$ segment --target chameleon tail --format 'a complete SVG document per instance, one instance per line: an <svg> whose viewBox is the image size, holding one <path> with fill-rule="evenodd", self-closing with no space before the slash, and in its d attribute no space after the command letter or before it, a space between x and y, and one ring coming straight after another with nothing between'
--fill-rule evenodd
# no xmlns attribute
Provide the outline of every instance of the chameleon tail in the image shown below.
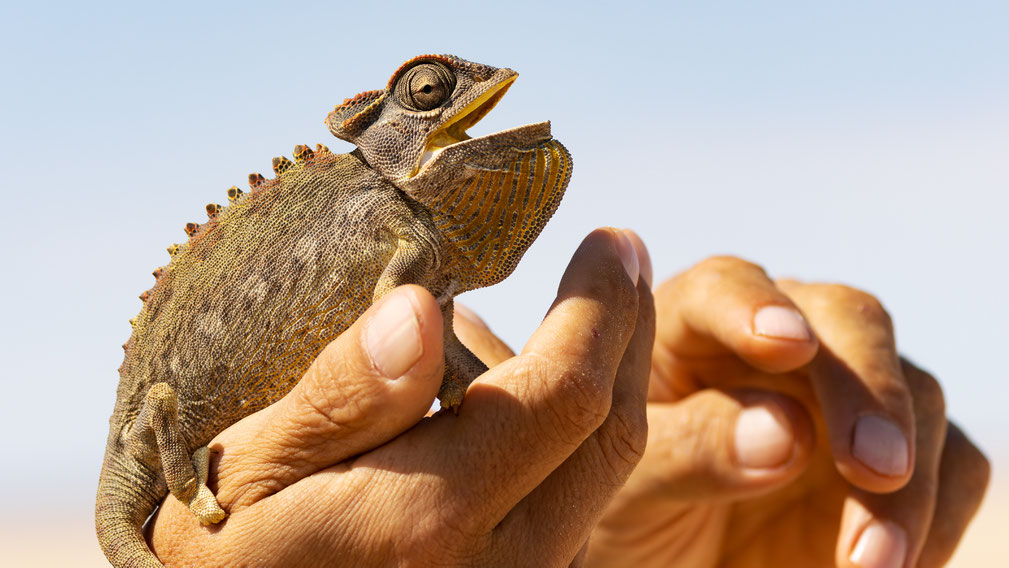
<svg viewBox="0 0 1009 568"><path fill-rule="evenodd" d="M148 547L143 536L143 526L147 518L152 514L168 490L160 476L146 468L124 467L123 460L133 460L130 456L107 455L101 472L95 509L97 536L102 550L112 565L121 568L163 568L162 564Z"/></svg>

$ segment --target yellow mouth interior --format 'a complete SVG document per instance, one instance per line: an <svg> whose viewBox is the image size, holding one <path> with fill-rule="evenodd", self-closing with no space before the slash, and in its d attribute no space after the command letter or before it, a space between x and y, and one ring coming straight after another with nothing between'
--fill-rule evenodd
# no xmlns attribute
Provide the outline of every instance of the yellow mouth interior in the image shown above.
<svg viewBox="0 0 1009 568"><path fill-rule="evenodd" d="M453 116L437 130L429 135L424 151L417 164L412 175L416 174L423 165L427 161L438 151L453 144L472 138L465 131L477 123L492 110L515 80L518 75L513 75L490 88L467 106Z"/></svg>

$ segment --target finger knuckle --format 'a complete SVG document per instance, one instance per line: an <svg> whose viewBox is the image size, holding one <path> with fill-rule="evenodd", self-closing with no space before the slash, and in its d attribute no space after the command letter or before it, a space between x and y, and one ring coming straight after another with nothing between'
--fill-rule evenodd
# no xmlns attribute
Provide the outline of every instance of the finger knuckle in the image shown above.
<svg viewBox="0 0 1009 568"><path fill-rule="evenodd" d="M359 383L344 385L339 389L326 388L326 386L315 381L309 381L300 392L300 403L298 409L309 409L312 415L316 416L333 428L340 429L353 427L355 423L361 421L368 413L369 408L374 402L372 393L365 392Z"/></svg>
<svg viewBox="0 0 1009 568"><path fill-rule="evenodd" d="M590 432L600 427L609 412L612 394L609 382L601 379L599 370L580 365L560 364L553 360L539 356L528 357L523 372L544 382L541 386L546 394L544 404L545 418L565 441L582 440Z"/></svg>
<svg viewBox="0 0 1009 568"><path fill-rule="evenodd" d="M614 482L622 483L644 455L648 435L647 423L643 412L637 412L627 413L621 412L613 414L598 431L600 449L605 462L614 476Z"/></svg>
<svg viewBox="0 0 1009 568"><path fill-rule="evenodd" d="M579 441L600 426L606 418L609 407L609 393L601 392L593 382L586 381L574 374L570 373L558 377L558 382L564 384L563 388L558 389L558 396L551 398L548 408L552 416L551 421L558 425L559 432L567 441Z"/></svg>
<svg viewBox="0 0 1009 568"><path fill-rule="evenodd" d="M926 417L945 416L946 409L944 392L940 383L930 374L904 361L903 370L913 396L916 413Z"/></svg>
<svg viewBox="0 0 1009 568"><path fill-rule="evenodd" d="M879 299L875 296L863 290L844 284L833 283L835 284L825 284L820 287L823 292L823 301L830 302L837 302L847 306L849 310L859 314L862 318L870 321L881 322L891 331L893 327L891 316Z"/></svg>
<svg viewBox="0 0 1009 568"><path fill-rule="evenodd" d="M739 257L728 255L716 255L707 258L697 263L690 271L697 276L707 275L721 277L726 274L740 271L759 272L766 275L766 271L759 265Z"/></svg>
<svg viewBox="0 0 1009 568"><path fill-rule="evenodd" d="M297 398L296 411L307 410L335 429L354 428L365 423L375 408L381 407L386 402L381 382L367 379L367 372L359 369L357 362L345 354L335 352L324 359L317 359L292 392Z"/></svg>
<svg viewBox="0 0 1009 568"><path fill-rule="evenodd" d="M957 435L949 439L948 443L952 442L960 446L957 465L960 470L960 476L961 482L972 488L976 502L980 502L989 484L991 477L991 463L981 450L975 445L955 426L951 426Z"/></svg>

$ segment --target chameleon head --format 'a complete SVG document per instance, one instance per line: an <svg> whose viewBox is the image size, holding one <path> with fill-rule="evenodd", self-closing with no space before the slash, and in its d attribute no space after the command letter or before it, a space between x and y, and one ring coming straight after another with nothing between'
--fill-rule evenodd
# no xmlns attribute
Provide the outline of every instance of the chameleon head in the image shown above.
<svg viewBox="0 0 1009 568"><path fill-rule="evenodd" d="M459 259L482 285L493 284L507 276L552 215L560 201L571 175L571 155L551 135L549 122L531 124L472 139L466 132L494 107L519 75L514 70L477 64L447 55L423 55L406 62L392 75L386 89L364 92L336 107L326 120L334 135L357 145L369 165L433 213L443 232L461 250ZM487 251L476 243L495 243Z"/></svg>

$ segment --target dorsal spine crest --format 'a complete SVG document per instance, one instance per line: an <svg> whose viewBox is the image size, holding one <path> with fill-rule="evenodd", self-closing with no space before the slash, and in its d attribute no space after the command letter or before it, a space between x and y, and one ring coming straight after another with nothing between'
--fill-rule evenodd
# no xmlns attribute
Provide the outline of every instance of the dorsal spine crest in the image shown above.
<svg viewBox="0 0 1009 568"><path fill-rule="evenodd" d="M283 156L273 158L272 162L272 166L275 173L279 175L287 171L293 167L294 163L290 160Z"/></svg>
<svg viewBox="0 0 1009 568"><path fill-rule="evenodd" d="M295 162L300 164L301 163L311 159L314 155L314 152L306 145L296 145L294 148L294 154Z"/></svg>
<svg viewBox="0 0 1009 568"><path fill-rule="evenodd" d="M250 173L248 179L249 185L251 189L255 189L259 185L265 182L266 178L259 173Z"/></svg>
<svg viewBox="0 0 1009 568"><path fill-rule="evenodd" d="M292 169L301 163L309 161L317 155L332 153L324 144L317 144L314 151L307 145L295 145L294 150L295 162L283 156L273 158L273 169L279 175ZM191 239L201 233L211 229L218 223L225 206L215 203L209 203L205 207L209 222L204 224L193 222L186 223L183 230ZM252 189L258 189L265 185L271 185L277 183L280 179L268 179L259 173L251 173L249 177L249 184ZM188 249L189 243L174 243L165 248L173 260L182 252ZM244 196L245 192L237 186L231 186L227 191L228 203L234 203ZM152 275L158 282L170 269L172 265L166 265L152 270ZM157 284L154 288L145 291L138 296L140 300L146 304L153 297ZM136 328L138 317L130 320L131 326ZM128 346L129 340L124 348Z"/></svg>

